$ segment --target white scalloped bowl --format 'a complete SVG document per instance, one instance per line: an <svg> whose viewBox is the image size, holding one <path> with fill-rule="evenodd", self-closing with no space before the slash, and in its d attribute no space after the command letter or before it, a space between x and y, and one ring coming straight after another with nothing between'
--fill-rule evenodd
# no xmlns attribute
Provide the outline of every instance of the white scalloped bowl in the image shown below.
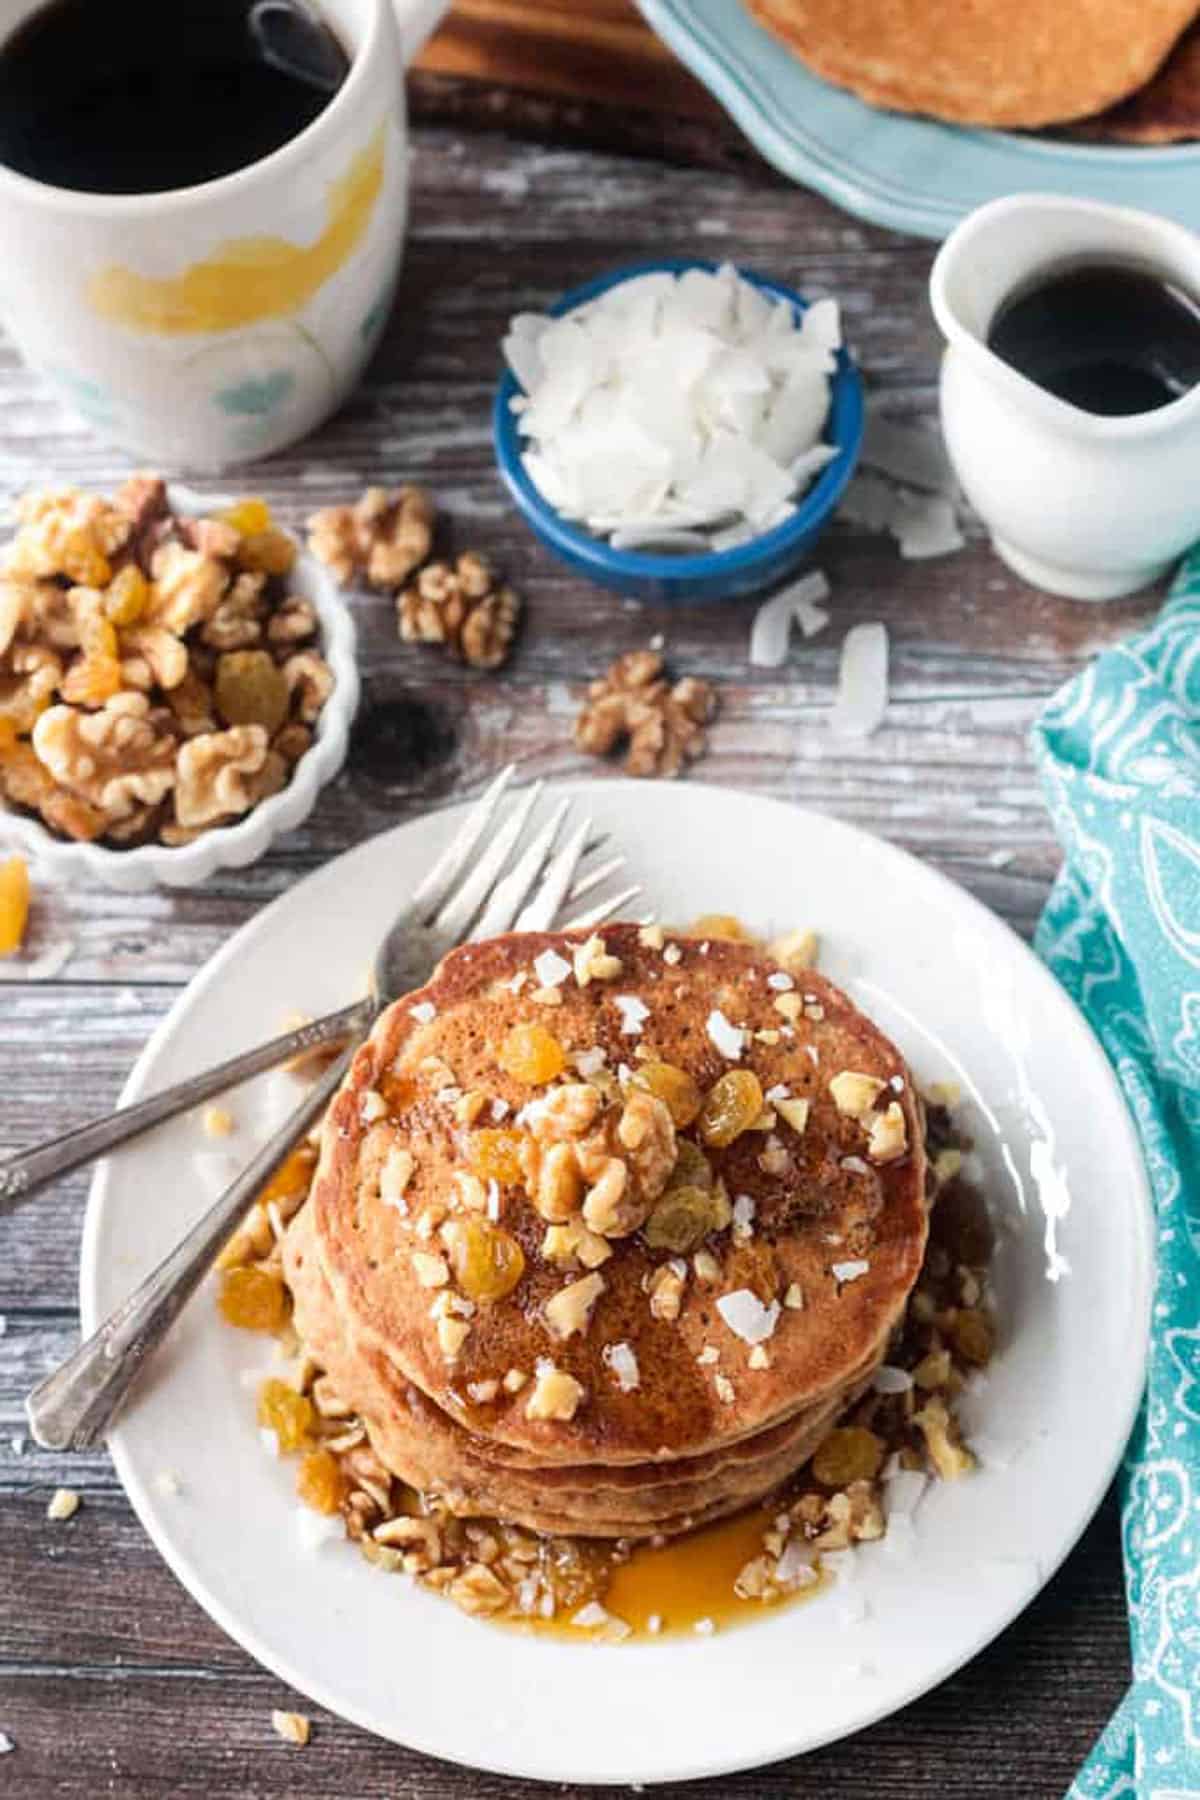
<svg viewBox="0 0 1200 1800"><path fill-rule="evenodd" d="M302 549L291 576L292 590L311 601L320 622L322 652L333 674L334 688L320 715L311 747L295 766L289 784L234 824L206 831L191 844L173 848L151 843L126 850L59 839L33 817L0 806L0 833L36 860L39 871L59 881L98 883L124 893L144 892L158 885L186 887L201 883L220 868L242 868L258 860L279 837L301 825L312 811L320 791L342 769L360 693L354 621L332 577L322 564ZM176 483L168 491L176 509L207 512L231 503L228 495L203 495Z"/></svg>

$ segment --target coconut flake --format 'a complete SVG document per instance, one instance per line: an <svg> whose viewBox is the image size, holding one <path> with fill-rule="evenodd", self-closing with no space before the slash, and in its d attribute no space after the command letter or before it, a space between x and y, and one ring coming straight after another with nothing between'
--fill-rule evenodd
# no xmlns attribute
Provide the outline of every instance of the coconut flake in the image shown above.
<svg viewBox="0 0 1200 1800"><path fill-rule="evenodd" d="M650 1008L637 995L614 995L614 1002L621 1015L621 1035L640 1035L644 1023L650 1016Z"/></svg>
<svg viewBox="0 0 1200 1800"><path fill-rule="evenodd" d="M809 1586L819 1578L813 1566L814 1553L811 1547L802 1537L792 1536L786 1545L776 1564L773 1574L776 1582L782 1586Z"/></svg>
<svg viewBox="0 0 1200 1800"><path fill-rule="evenodd" d="M585 1079L590 1079L601 1071L606 1064L607 1054L603 1046L594 1046L576 1053L574 1059L575 1068L579 1075Z"/></svg>
<svg viewBox="0 0 1200 1800"><path fill-rule="evenodd" d="M795 985L794 978L784 970L777 970L768 975L766 985L774 991L785 992L794 989Z"/></svg>
<svg viewBox="0 0 1200 1800"><path fill-rule="evenodd" d="M735 1026L728 1020L720 1009L714 1009L709 1013L706 1025L707 1035L722 1056L731 1061L739 1060L743 1052L746 1036L745 1030Z"/></svg>
<svg viewBox="0 0 1200 1800"><path fill-rule="evenodd" d="M511 1110L510 1103L503 1098L497 1097L492 1099L490 1106L490 1117L497 1123L503 1121Z"/></svg>
<svg viewBox="0 0 1200 1800"><path fill-rule="evenodd" d="M898 503L888 528L898 541L900 555L906 559L927 559L950 554L962 548L965 542L950 500L940 495L924 495L919 497L903 497Z"/></svg>
<svg viewBox="0 0 1200 1800"><path fill-rule="evenodd" d="M840 659L838 693L831 712L830 725L835 735L864 738L870 736L883 721L888 701L888 637L885 625L875 622L852 627L844 642Z"/></svg>
<svg viewBox="0 0 1200 1800"><path fill-rule="evenodd" d="M752 626L749 655L750 664L760 667L779 667L786 661L792 624L802 621L802 615L811 619L811 610L815 606L823 624L829 618L815 603L829 597L830 590L825 575L815 570L774 595L758 609ZM813 635L806 627L805 636Z"/></svg>
<svg viewBox="0 0 1200 1800"><path fill-rule="evenodd" d="M773 1335L780 1315L780 1304L774 1300L766 1307L752 1290L743 1288L722 1296L717 1301L717 1309L728 1328L745 1343L754 1345L764 1342Z"/></svg>
<svg viewBox="0 0 1200 1800"><path fill-rule="evenodd" d="M842 1285L848 1284L860 1278L868 1272L870 1267L869 1261L860 1259L852 1259L831 1264L831 1272L835 1280Z"/></svg>
<svg viewBox="0 0 1200 1800"><path fill-rule="evenodd" d="M791 1090L785 1083L777 1083L766 1092L765 1099L773 1104L792 1098Z"/></svg>
<svg viewBox="0 0 1200 1800"><path fill-rule="evenodd" d="M636 1354L627 1342L606 1345L602 1353L604 1362L611 1370L621 1391L626 1394L640 1387L640 1372Z"/></svg>
<svg viewBox="0 0 1200 1800"><path fill-rule="evenodd" d="M561 985L571 973L572 965L551 948L547 948L534 959L533 966L535 975L541 988L552 989Z"/></svg>
<svg viewBox="0 0 1200 1800"><path fill-rule="evenodd" d="M343 1521L340 1513L329 1515L319 1513L307 1505L297 1505L293 1512L294 1527L301 1546L307 1553L314 1553L327 1544L343 1539L345 1535Z"/></svg>
<svg viewBox="0 0 1200 1800"><path fill-rule="evenodd" d="M938 436L922 427L906 427L888 419L872 410L866 420L861 455L862 465L883 473L898 481L950 497L956 493L956 483L943 446Z"/></svg>
<svg viewBox="0 0 1200 1800"><path fill-rule="evenodd" d="M895 1366L883 1364L876 1371L872 1384L875 1391L880 1394L887 1395L901 1394L910 1391L913 1386L913 1377L909 1371Z"/></svg>
<svg viewBox="0 0 1200 1800"><path fill-rule="evenodd" d="M575 1627L582 1629L593 1629L601 1627L608 1623L610 1616L607 1610L596 1601L590 1601L580 1608L571 1616L570 1623Z"/></svg>
<svg viewBox="0 0 1200 1800"><path fill-rule="evenodd" d="M409 1011L411 1016L420 1024L429 1024L436 1015L437 1009L433 1002L423 1001L410 1006Z"/></svg>

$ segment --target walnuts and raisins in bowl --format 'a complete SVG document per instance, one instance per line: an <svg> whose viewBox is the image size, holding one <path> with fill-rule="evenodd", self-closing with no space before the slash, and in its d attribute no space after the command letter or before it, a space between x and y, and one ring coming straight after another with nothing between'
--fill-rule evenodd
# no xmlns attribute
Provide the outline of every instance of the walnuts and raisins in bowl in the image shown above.
<svg viewBox="0 0 1200 1800"><path fill-rule="evenodd" d="M276 525L262 500L207 500L149 475L134 475L109 499L72 488L29 494L18 503L18 530L0 557L0 801L4 826L53 873L93 878L126 891L201 881L217 867L246 865L307 816L321 787L341 767L358 695L352 620L322 567Z"/></svg>

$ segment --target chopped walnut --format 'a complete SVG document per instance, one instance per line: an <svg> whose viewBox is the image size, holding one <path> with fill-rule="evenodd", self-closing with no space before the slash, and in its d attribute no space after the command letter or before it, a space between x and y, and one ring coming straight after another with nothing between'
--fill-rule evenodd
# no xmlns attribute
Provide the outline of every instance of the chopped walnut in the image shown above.
<svg viewBox="0 0 1200 1800"><path fill-rule="evenodd" d="M902 1156L907 1149L907 1128L904 1113L898 1102L891 1102L884 1111L873 1115L868 1126L868 1157L877 1162L888 1162Z"/></svg>
<svg viewBox="0 0 1200 1800"><path fill-rule="evenodd" d="M357 575L364 574L371 585L383 589L397 589L430 555L436 516L434 505L428 493L416 486L403 486L390 493L381 487L368 488L354 506L334 506L319 510L308 519L308 549L328 566L343 585L348 583Z"/></svg>
<svg viewBox="0 0 1200 1800"><path fill-rule="evenodd" d="M309 643L317 634L318 622L315 610L309 601L299 596L290 596L267 618L266 635L269 646L276 652L290 652L300 645Z"/></svg>
<svg viewBox="0 0 1200 1800"><path fill-rule="evenodd" d="M99 809L108 821L122 820L138 805L156 806L175 784L175 737L157 728L150 718L148 703L143 695L118 694L97 712L85 712L63 705L52 706L38 718L32 733L33 750L55 781Z"/></svg>
<svg viewBox="0 0 1200 1800"><path fill-rule="evenodd" d="M563 1340L587 1330L593 1307L606 1286L604 1277L593 1271L556 1292L545 1304L544 1310L547 1326L556 1338Z"/></svg>
<svg viewBox="0 0 1200 1800"><path fill-rule="evenodd" d="M399 634L404 641L444 645L451 655L473 667L490 670L500 667L508 659L521 611L521 601L511 586L499 585L489 563L477 553L467 551L453 564L438 562L427 565L397 597Z"/></svg>
<svg viewBox="0 0 1200 1800"><path fill-rule="evenodd" d="M31 745L23 741L0 753L0 794L9 803L39 814L51 829L74 841L93 841L104 833L109 824L106 813L58 784L38 758Z"/></svg>
<svg viewBox="0 0 1200 1800"><path fill-rule="evenodd" d="M593 1124L601 1109L603 1097L594 1086L584 1083L571 1083L552 1089L537 1105L529 1122L530 1133L541 1143L574 1140L583 1136Z"/></svg>
<svg viewBox="0 0 1200 1800"><path fill-rule="evenodd" d="M643 1196L651 1202L661 1194L675 1166L677 1158L676 1133L671 1113L663 1101L641 1089L633 1089L628 1096L617 1129L618 1140L627 1152Z"/></svg>
<svg viewBox="0 0 1200 1800"><path fill-rule="evenodd" d="M200 641L216 651L227 652L256 647L262 642L264 623L271 607L265 591L267 577L261 572L244 571L238 574L215 609L200 628Z"/></svg>
<svg viewBox="0 0 1200 1800"><path fill-rule="evenodd" d="M152 590L146 616L147 623L160 624L181 637L190 627L212 618L229 584L231 572L220 562L170 539L155 551L151 562Z"/></svg>
<svg viewBox="0 0 1200 1800"><path fill-rule="evenodd" d="M689 677L671 684L664 675L663 659L656 651L634 651L617 658L603 677L591 683L575 726L575 744L587 754L601 757L625 746L624 770L632 776L677 776L687 763L700 757L708 746L705 728L717 709L716 693L710 683Z"/></svg>
<svg viewBox="0 0 1200 1800"><path fill-rule="evenodd" d="M649 1306L652 1317L665 1322L673 1322L679 1318L685 1287L685 1279L669 1262L656 1269L651 1279L649 1289Z"/></svg>
<svg viewBox="0 0 1200 1800"><path fill-rule="evenodd" d="M302 723L309 724L314 723L333 690L334 680L328 665L316 650L307 649L290 656L282 665L282 672L291 696L293 709Z"/></svg>
<svg viewBox="0 0 1200 1800"><path fill-rule="evenodd" d="M255 803L259 791L253 779L263 774L268 758L268 733L259 725L244 725L191 738L178 749L175 809L177 822L186 829L208 825L219 819L244 813Z"/></svg>
<svg viewBox="0 0 1200 1800"><path fill-rule="evenodd" d="M942 1399L936 1395L930 1395L922 1408L913 1415L913 1420L924 1436L929 1457L939 1476L945 1479L954 1479L975 1467L975 1457L962 1443L957 1423Z"/></svg>
<svg viewBox="0 0 1200 1800"><path fill-rule="evenodd" d="M125 629L120 635L121 673L126 685L148 693L157 685L167 694L183 681L188 671L188 651L186 645L170 631L158 626L142 626Z"/></svg>
<svg viewBox="0 0 1200 1800"><path fill-rule="evenodd" d="M537 1366L533 1390L526 1405L525 1416L531 1420L569 1421L573 1418L584 1395L584 1388L575 1378L549 1361L540 1361Z"/></svg>

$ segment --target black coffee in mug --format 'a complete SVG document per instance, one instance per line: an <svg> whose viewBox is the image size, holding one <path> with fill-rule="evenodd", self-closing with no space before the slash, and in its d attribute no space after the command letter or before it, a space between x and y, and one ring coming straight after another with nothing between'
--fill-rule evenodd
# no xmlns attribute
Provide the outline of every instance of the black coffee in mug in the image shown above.
<svg viewBox="0 0 1200 1800"><path fill-rule="evenodd" d="M0 44L0 163L40 182L73 190L114 194L156 193L210 181L257 162L296 136L323 111L349 71L347 54L310 2L281 0L48 0Z"/></svg>

